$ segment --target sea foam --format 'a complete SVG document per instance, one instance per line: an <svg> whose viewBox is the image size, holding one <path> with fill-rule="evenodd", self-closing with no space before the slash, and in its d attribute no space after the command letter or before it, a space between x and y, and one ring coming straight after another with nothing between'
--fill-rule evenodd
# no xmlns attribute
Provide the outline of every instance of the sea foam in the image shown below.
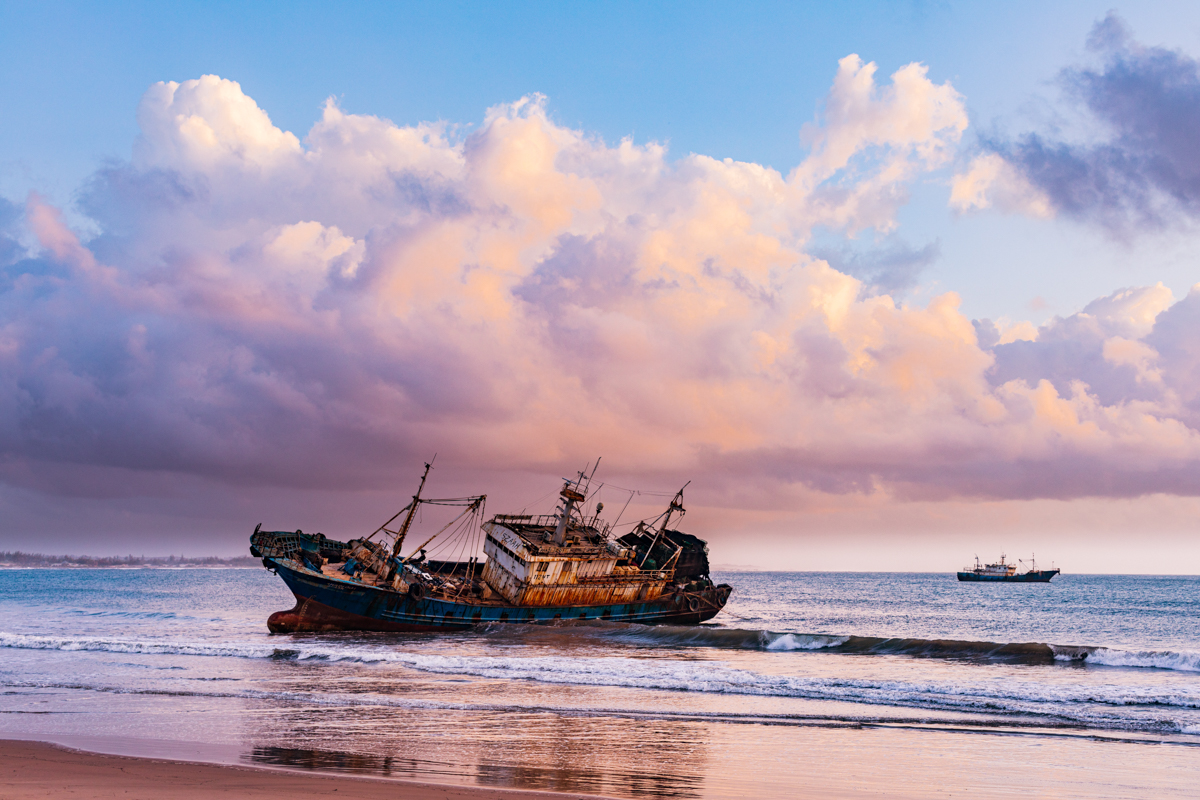
<svg viewBox="0 0 1200 800"><path fill-rule="evenodd" d="M1082 719L1104 719L1109 714L1096 711L1100 707L1150 706L1200 709L1200 692L1111 685L1074 686L1012 680L983 685L936 681L888 680L765 674L715 661L688 659L652 659L611 656L598 657L445 655L331 643L314 644L296 643L286 647L265 644L127 640L113 638L44 636L0 632L0 647L71 651L96 651L131 654L196 656L392 665L428 673L556 684L606 686L718 694L738 694L788 698L843 701L929 709L1044 715Z"/></svg>

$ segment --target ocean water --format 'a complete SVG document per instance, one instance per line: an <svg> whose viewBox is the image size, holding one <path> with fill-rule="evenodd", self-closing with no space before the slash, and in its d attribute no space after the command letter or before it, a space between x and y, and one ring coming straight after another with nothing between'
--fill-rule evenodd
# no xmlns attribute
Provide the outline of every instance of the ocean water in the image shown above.
<svg viewBox="0 0 1200 800"><path fill-rule="evenodd" d="M1138 796L1152 784L1165 796L1200 784L1200 577L1059 575L1051 584L959 584L951 574L725 573L713 576L736 587L727 608L712 623L695 627L576 624L483 627L463 633L269 635L265 617L294 603L281 581L263 569L0 570L0 735L61 741L95 749L480 785L591 792L623 797L792 796L800 771L806 786L870 792L884 786L923 797L968 786L1002 793L1012 770L1041 770L1046 780L1087 787L1082 796Z"/></svg>

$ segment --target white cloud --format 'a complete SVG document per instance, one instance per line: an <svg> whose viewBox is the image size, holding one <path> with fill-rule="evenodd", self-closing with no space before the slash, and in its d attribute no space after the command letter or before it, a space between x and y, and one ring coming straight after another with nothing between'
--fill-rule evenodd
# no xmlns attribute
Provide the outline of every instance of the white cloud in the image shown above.
<svg viewBox="0 0 1200 800"><path fill-rule="evenodd" d="M1003 212L1023 214L1037 218L1050 218L1054 216L1054 210L1047 196L1035 187L1015 168L998 154L991 153L974 158L966 172L954 175L949 207L961 212L986 209L994 207Z"/></svg>
<svg viewBox="0 0 1200 800"><path fill-rule="evenodd" d="M927 79L927 68L914 62L893 73L891 85L881 90L874 81L875 63L865 63L855 54L840 60L839 69L825 106L823 124L806 126L801 137L813 148L810 155L788 179L804 198L804 207L822 222L855 231L865 228L892 229L895 211L905 198L901 186L916 174L946 164L969 122L962 99L949 83L936 85ZM822 185L844 170L850 170L848 180L836 186ZM852 170L855 158L870 157L869 170Z"/></svg>
<svg viewBox="0 0 1200 800"><path fill-rule="evenodd" d="M1152 287L1136 287L1123 289L1109 296L1095 300L1084 308L1083 313L1099 320L1106 331L1123 336L1140 338L1150 333L1159 315L1173 305L1175 299L1171 290L1160 282Z"/></svg>
<svg viewBox="0 0 1200 800"><path fill-rule="evenodd" d="M135 146L134 163L141 168L156 167L208 170L229 162L239 168L270 168L300 154L300 143L294 135L276 128L262 109L243 93L239 84L212 74L194 80L156 83L144 95L138 109L138 122L143 134Z"/></svg>

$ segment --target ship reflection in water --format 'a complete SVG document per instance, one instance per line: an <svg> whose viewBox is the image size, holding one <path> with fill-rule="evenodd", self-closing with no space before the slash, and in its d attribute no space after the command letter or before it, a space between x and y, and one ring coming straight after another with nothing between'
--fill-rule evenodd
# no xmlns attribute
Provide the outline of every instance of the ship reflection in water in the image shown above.
<svg viewBox="0 0 1200 800"><path fill-rule="evenodd" d="M701 798L708 764L703 726L696 723L670 723L622 718L571 717L556 713L504 714L438 710L431 713L378 709L378 713L364 715L361 708L343 715L331 710L322 712L320 722L308 711L263 716L272 723L251 734L250 741L313 742L311 747L256 744L241 757L244 762L258 765L434 783L642 798ZM328 749L317 743L331 741L336 735L340 749Z"/></svg>

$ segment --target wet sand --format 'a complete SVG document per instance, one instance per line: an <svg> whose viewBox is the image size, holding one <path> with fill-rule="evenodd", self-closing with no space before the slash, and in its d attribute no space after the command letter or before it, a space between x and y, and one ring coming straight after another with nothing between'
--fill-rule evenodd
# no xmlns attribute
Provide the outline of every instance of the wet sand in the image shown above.
<svg viewBox="0 0 1200 800"><path fill-rule="evenodd" d="M1005 735L882 727L801 729L802 742L787 728L765 727L747 737L758 758L742 751L734 763L724 763L709 781L651 784L619 794L626 798L816 798L842 800L887 797L902 800L967 797L991 800L1019 797L1044 797L1116 800L1169 797L1194 798L1200 767L1200 747L1116 740L1084 735ZM427 782L361 774L334 773L300 768L263 767L87 752L48 743L0 739L0 799L11 800L50 798L123 798L127 800L198 800L212 798L250 798L254 800L307 800L311 798L481 800L560 800L611 797L569 790L549 791ZM86 747L107 747L102 740ZM781 734L787 743L772 741Z"/></svg>
<svg viewBox="0 0 1200 800"><path fill-rule="evenodd" d="M30 741L0 740L0 796L7 800L32 800L44 798L73 798L139 800L206 800L210 798L236 798L304 800L311 798L351 797L355 800L485 800L539 800L576 798L582 800L599 796L442 785L392 780L306 774L288 771L97 754L67 749L56 745Z"/></svg>

